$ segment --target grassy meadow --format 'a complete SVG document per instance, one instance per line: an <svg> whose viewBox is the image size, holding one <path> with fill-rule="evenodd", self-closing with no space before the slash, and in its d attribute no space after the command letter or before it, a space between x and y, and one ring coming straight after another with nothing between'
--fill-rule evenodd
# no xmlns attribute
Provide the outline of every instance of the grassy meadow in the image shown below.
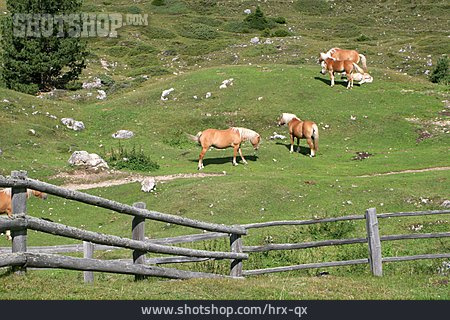
<svg viewBox="0 0 450 320"><path fill-rule="evenodd" d="M137 148L159 165L159 169L130 172L122 168L122 174L162 175L197 172L199 146L187 139L185 133L195 134L207 128L248 127L260 133L264 140L256 153L248 142L242 146L248 165L231 166L232 150L209 150L204 159L204 173L227 173L223 176L174 180L158 184L155 193L141 193L139 182L85 191L124 203L145 202L150 209L200 220L231 225L266 221L322 218L364 213L367 208L376 207L378 213L443 209L440 204L449 198L448 86L429 83L426 75L441 55L450 53L445 11L449 6L446 1L380 1L374 6L365 1L268 1L260 7L269 18L284 17L287 24L278 24L270 30L251 30L243 22L245 8L255 9L254 1L189 1L167 0L165 6L153 6L150 1L134 2L85 0L84 11L149 14L149 26L127 26L119 29L119 38L89 39L88 65L78 84L100 77L108 97L103 101L96 99L97 90L58 90L40 98L0 88L0 175L9 175L11 170L27 170L30 177L60 185L68 182L61 174L76 174L80 171L69 166L67 161L74 150L83 150L99 154L107 160L112 150ZM29 271L26 277L18 278L4 269L0 270L0 299L448 299L448 272L441 259L384 264L384 278L372 277L368 266L362 265L249 277L244 280L205 280L171 281L152 278L136 284L131 276L97 274L94 285L83 285L81 272L55 270ZM31 198L28 209L30 215L89 230L130 237L131 217L51 196L45 202ZM364 221L306 226L252 229L244 239L244 245L300 242L365 236ZM318 53L335 46L355 48L366 55L373 83L346 89L346 83L337 78L336 87L330 88L328 76L319 75L320 68L316 63ZM300 250L251 254L243 269L254 269L314 262L367 258L367 248L363 244ZM277 127L276 119L284 111L318 123L320 132L318 156L310 159L306 142L302 140L299 153L289 154L289 140L270 140L274 132L288 136L287 127ZM380 219L380 234L449 232L448 215ZM449 252L450 240L442 238L383 242L383 256L394 256ZM146 231L148 238L167 237L200 232L193 229L148 220ZM210 261L174 267L227 274L229 261ZM76 243L72 240L29 231L28 246ZM214 250L230 250L227 238L182 246ZM85 122L86 130L79 132L67 129L59 122L64 116ZM95 252L95 258L129 258L130 251ZM117 141L110 136L119 129L131 130L136 134L132 139ZM167 101L160 100L161 92L169 88L175 88ZM232 78L235 84L225 89L218 89L223 80ZM276 29L288 32L286 37L274 37ZM371 154L367 159L356 159L359 152ZM401 172L434 168L446 169L420 172ZM258 36L262 43L250 44L250 38ZM9 246L5 238L0 237L0 247ZM0 12L6 11L5 1L0 1ZM110 179L118 173L110 171ZM94 173L87 180L97 179Z"/></svg>

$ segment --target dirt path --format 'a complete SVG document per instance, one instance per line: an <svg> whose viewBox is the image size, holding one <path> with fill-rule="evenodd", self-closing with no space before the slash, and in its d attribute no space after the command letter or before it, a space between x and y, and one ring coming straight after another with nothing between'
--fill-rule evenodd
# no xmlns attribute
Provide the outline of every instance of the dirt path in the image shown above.
<svg viewBox="0 0 450 320"><path fill-rule="evenodd" d="M416 173L434 171L441 171L450 170L450 167L432 167L434 168L414 169L416 170L410 169L412 170L395 171L384 173L380 173L368 175L357 176L358 178L362 178L378 176L383 176L400 174L409 173Z"/></svg>
<svg viewBox="0 0 450 320"><path fill-rule="evenodd" d="M135 182L139 182L148 176L133 174L124 175L123 173L113 174L114 179L101 180L107 177L103 174L91 174L83 172L73 174L60 174L56 177L67 179L72 182L62 185L62 187L72 190L84 190L96 188L101 188L121 185ZM163 182L179 179L201 178L210 177L216 177L225 176L227 173L194 173L190 174L175 174L159 176L153 176L156 182ZM87 181L94 181L96 180L100 180L102 181L90 182Z"/></svg>

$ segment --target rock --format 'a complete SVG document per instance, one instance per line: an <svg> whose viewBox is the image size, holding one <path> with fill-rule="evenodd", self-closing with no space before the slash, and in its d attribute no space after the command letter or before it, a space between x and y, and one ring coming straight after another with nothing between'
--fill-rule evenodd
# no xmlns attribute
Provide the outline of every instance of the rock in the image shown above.
<svg viewBox="0 0 450 320"><path fill-rule="evenodd" d="M107 97L106 92L103 90L97 90L98 94L96 98L99 100L105 100Z"/></svg>
<svg viewBox="0 0 450 320"><path fill-rule="evenodd" d="M161 95L161 100L166 101L168 100L168 97L171 92L175 90L174 88L169 88L171 89L164 90Z"/></svg>
<svg viewBox="0 0 450 320"><path fill-rule="evenodd" d="M33 129L29 129L28 132L30 135L36 135L36 131Z"/></svg>
<svg viewBox="0 0 450 320"><path fill-rule="evenodd" d="M96 154L90 154L86 151L75 151L71 156L68 161L70 165L77 166L83 166L91 168L95 170L102 169L108 169L109 167L105 160L104 160L99 156Z"/></svg>
<svg viewBox="0 0 450 320"><path fill-rule="evenodd" d="M273 44L273 41L271 39L267 38L264 43L265 44Z"/></svg>
<svg viewBox="0 0 450 320"><path fill-rule="evenodd" d="M0 147L0 156L2 156L3 152L3 151Z"/></svg>
<svg viewBox="0 0 450 320"><path fill-rule="evenodd" d="M116 133L112 134L112 137L116 139L129 139L133 137L134 135L135 134L131 131L127 130L118 130Z"/></svg>
<svg viewBox="0 0 450 320"><path fill-rule="evenodd" d="M156 182L154 178L152 177L147 177L149 178L145 178L141 183L141 191L146 192L152 192L156 187Z"/></svg>
<svg viewBox="0 0 450 320"><path fill-rule="evenodd" d="M228 87L228 86L232 86L233 84L234 79L232 78L228 79L227 79L223 81L222 82L222 83L219 88L222 89L224 89Z"/></svg>
<svg viewBox="0 0 450 320"><path fill-rule="evenodd" d="M285 140L286 138L286 136L279 134L278 135L275 131L272 136L269 137L269 139L273 140L278 139Z"/></svg>
<svg viewBox="0 0 450 320"><path fill-rule="evenodd" d="M81 121L77 121L71 118L62 118L61 121L66 127L75 131L81 131L85 129L85 126L83 122Z"/></svg>
<svg viewBox="0 0 450 320"><path fill-rule="evenodd" d="M210 98L212 95L212 93L211 92L207 92L205 96L206 99Z"/></svg>
<svg viewBox="0 0 450 320"><path fill-rule="evenodd" d="M253 44L258 44L260 41L259 37L253 37L255 38L251 38L250 42Z"/></svg>
<svg viewBox="0 0 450 320"><path fill-rule="evenodd" d="M450 208L450 200L446 200L442 202L440 206L448 209ZM1 156L1 152L0 154Z"/></svg>
<svg viewBox="0 0 450 320"><path fill-rule="evenodd" d="M82 84L82 88L90 90L88 89L100 88L102 85L101 80L98 78L93 78L95 79L91 82L85 82Z"/></svg>
<svg viewBox="0 0 450 320"><path fill-rule="evenodd" d="M244 13L248 15L251 14L251 10L250 9L246 9L245 8Z"/></svg>

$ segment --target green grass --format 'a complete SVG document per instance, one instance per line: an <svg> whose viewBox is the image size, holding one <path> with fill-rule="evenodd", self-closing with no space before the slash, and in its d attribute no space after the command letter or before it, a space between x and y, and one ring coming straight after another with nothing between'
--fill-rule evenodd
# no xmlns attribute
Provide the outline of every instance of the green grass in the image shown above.
<svg viewBox="0 0 450 320"><path fill-rule="evenodd" d="M98 76L109 80L108 98L101 103L84 90L65 92L60 97L40 99L0 88L0 174L7 175L13 170L26 169L31 177L58 184L64 182L54 174L73 170L66 162L74 150L87 150L108 158L108 151L120 145L110 135L120 129L132 130L136 137L119 143L130 151L135 145L160 166L159 170L143 173L149 175L196 172L199 147L185 138L185 133L193 134L210 127L244 126L260 132L264 140L258 153L245 143L243 149L249 164L231 167L231 149L208 151L204 160L206 173L227 172L225 177L175 180L158 185L155 193L143 194L138 183L106 188L91 189L88 193L130 204L143 200L150 209L211 222L229 224L361 214L369 207L376 207L379 213L439 209L441 202L448 199L450 171L435 171L363 178L358 176L412 169L448 166L448 129L435 126L429 121L444 120L442 100L448 99L448 86L431 84L423 74L430 58L434 64L441 54L450 52L446 33L441 31L447 5L443 0L432 4L385 1L374 6L360 1L336 2L332 11L324 1L322 10L311 1L265 3L260 6L268 17L285 17L295 37L273 38L274 44L251 45L249 39L262 33L242 29L243 12L250 4L227 0L223 5L203 5L199 2L167 0L165 6L153 6L150 1L132 5L86 1L85 8L94 11L151 13L148 27L123 27L118 39L96 39L88 41L91 52L82 81ZM0 277L0 298L23 299L188 299L448 299L448 277L436 274L443 260L384 264L385 278L372 278L367 265L305 271L249 278L243 281L216 280L168 281L156 278L135 284L130 276L98 274L94 286L83 286L81 273L66 271L31 271L23 280L6 273ZM130 237L131 217L50 196L46 202L31 198L28 210L30 215L89 230ZM319 52L334 46L357 48L367 56L374 83L347 90L341 80L331 89L328 77L321 76L316 61ZM285 227L252 230L244 239L244 245L260 245L270 242L285 243L365 236L363 221L319 226ZM315 262L365 258L368 250L364 245L342 246L252 255L243 268L252 269ZM272 141L267 138L275 132L287 135L287 127L275 127L280 112L293 112L303 119L316 120L320 129L320 149L316 159L307 157L306 143L302 141L302 154L288 152L288 141ZM412 233L411 226L421 224L423 233L448 231L448 216L412 217L380 220L381 235ZM449 252L449 239L383 242L383 256ZM148 238L167 237L199 232L192 229L158 222L148 222L146 228ZM77 243L71 240L29 231L29 246ZM177 266L189 270L228 272L228 261ZM182 246L229 251L228 239L221 239ZM62 127L61 117L72 117L85 123L86 130L78 133ZM98 258L129 258L130 251L96 252ZM361 161L352 160L356 152L371 152L371 157ZM161 92L171 87L175 88L168 101L160 101ZM418 143L419 130L427 130L433 137ZM234 86L219 90L221 81L234 77ZM100 65L100 58L117 65L106 70ZM421 118L422 124L408 122L406 118ZM319 271L328 271L330 276L316 277ZM10 245L2 236L0 246ZM205 99L206 92L212 92L211 99ZM78 101L71 98L76 94L82 95ZM36 135L29 135L29 129L35 129Z"/></svg>

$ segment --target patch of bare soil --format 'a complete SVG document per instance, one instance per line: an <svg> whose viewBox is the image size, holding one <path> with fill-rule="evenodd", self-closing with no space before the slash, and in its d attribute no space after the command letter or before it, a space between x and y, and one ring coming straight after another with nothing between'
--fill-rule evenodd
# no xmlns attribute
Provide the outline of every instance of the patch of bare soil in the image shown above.
<svg viewBox="0 0 450 320"><path fill-rule="evenodd" d="M108 187L132 183L141 181L148 176L117 171L103 171L97 172L91 171L78 170L68 173L60 173L53 178L62 178L67 182L62 187L72 190L84 190L96 188ZM157 176L153 176L156 182L160 182L162 183L177 179L202 178L209 177L226 176L225 172L221 173L202 173L176 174Z"/></svg>
<svg viewBox="0 0 450 320"><path fill-rule="evenodd" d="M398 171L394 171L383 173L379 173L368 175L357 176L357 177L362 178L367 177L382 176L399 174L410 173L416 173L432 171L441 171L450 170L450 167L432 167L434 168L414 169Z"/></svg>

